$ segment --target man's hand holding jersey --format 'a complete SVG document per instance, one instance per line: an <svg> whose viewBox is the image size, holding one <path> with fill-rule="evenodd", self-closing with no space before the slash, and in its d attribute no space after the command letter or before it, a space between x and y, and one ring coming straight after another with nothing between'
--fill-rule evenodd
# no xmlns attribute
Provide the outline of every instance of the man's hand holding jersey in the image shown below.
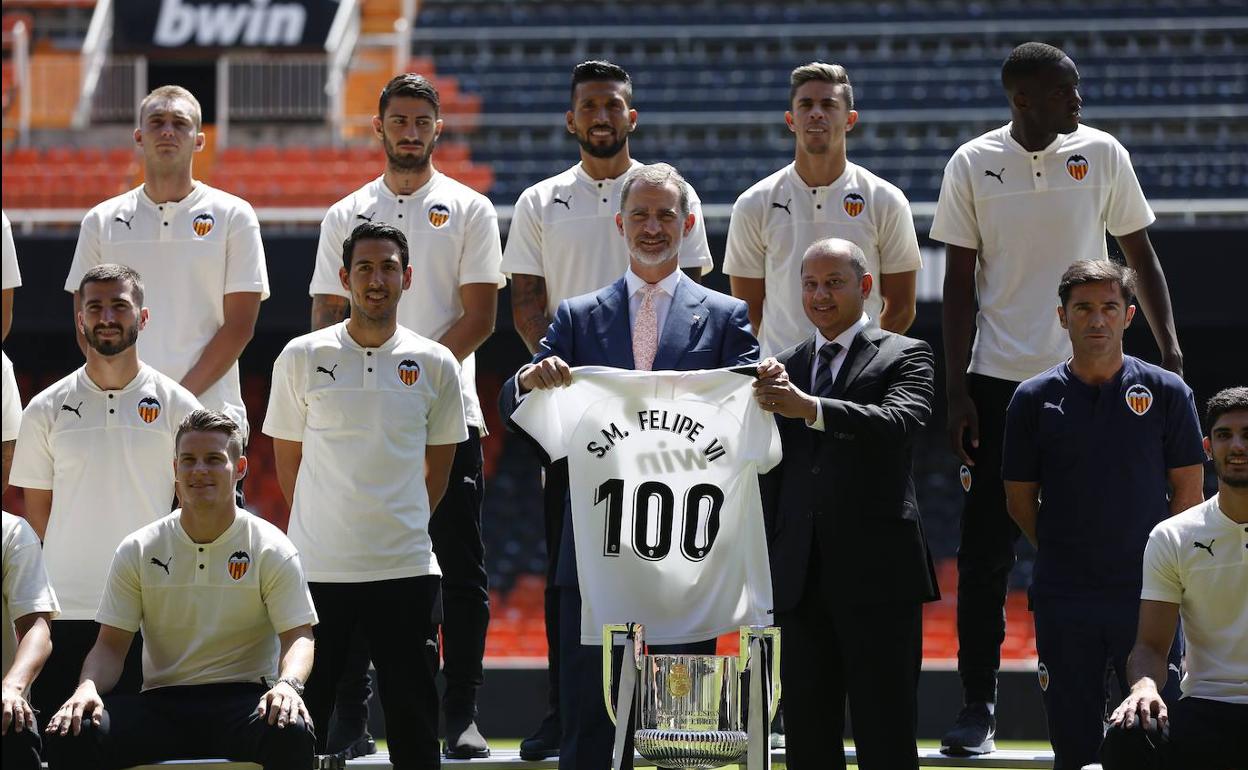
<svg viewBox="0 0 1248 770"><path fill-rule="evenodd" d="M770 357L759 363L757 379L753 385L755 398L762 410L790 418L805 420L808 424L814 422L818 416L818 399L803 392L792 383L783 365L774 358Z"/></svg>
<svg viewBox="0 0 1248 770"><path fill-rule="evenodd" d="M557 356L550 356L535 363L529 364L522 368L517 377L517 385L521 394L536 390L541 390L569 386L572 382L571 368L566 362Z"/></svg>

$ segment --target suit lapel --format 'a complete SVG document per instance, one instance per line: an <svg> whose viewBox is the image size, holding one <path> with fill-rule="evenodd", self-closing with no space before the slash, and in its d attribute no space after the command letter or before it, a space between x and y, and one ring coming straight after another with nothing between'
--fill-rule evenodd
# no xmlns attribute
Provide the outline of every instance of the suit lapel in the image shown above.
<svg viewBox="0 0 1248 770"><path fill-rule="evenodd" d="M791 381L804 393L812 393L811 371L814 352L815 338L813 334L793 355L786 365L786 370Z"/></svg>
<svg viewBox="0 0 1248 770"><path fill-rule="evenodd" d="M632 370L634 366L626 284L621 277L600 300L599 305L591 312L591 330L598 336L607 360L615 367Z"/></svg>
<svg viewBox="0 0 1248 770"><path fill-rule="evenodd" d="M685 352L691 349L700 337L707 321L708 312L703 302L704 292L691 281L683 277L677 282L674 295L659 337L658 347L653 365L654 370L669 370L676 369Z"/></svg>
<svg viewBox="0 0 1248 770"><path fill-rule="evenodd" d="M878 352L878 346L866 336L866 328L857 334L852 343L832 389L832 397L840 398L873 359Z"/></svg>

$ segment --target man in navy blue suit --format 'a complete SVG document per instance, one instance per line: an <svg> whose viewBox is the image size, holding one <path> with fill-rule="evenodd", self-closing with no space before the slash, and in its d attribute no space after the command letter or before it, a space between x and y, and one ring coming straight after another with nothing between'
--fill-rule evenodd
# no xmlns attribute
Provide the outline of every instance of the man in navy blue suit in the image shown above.
<svg viewBox="0 0 1248 770"><path fill-rule="evenodd" d="M689 210L689 189L677 170L665 163L636 168L623 182L617 228L626 241L631 263L625 275L603 290L562 301L533 361L522 368L504 387L500 398L502 413L509 416L529 391L570 385L573 366L599 365L635 370L693 370L737 366L758 361L759 346L750 328L746 303L701 286L684 276L677 266L682 241L696 223ZM563 533L556 583L561 587L560 642L564 671L559 684L563 730L559 767L566 770L600 769L610 766L614 732L602 699L600 647L580 644L581 598L577 582L570 507L565 505ZM715 639L651 649L657 652L714 653Z"/></svg>

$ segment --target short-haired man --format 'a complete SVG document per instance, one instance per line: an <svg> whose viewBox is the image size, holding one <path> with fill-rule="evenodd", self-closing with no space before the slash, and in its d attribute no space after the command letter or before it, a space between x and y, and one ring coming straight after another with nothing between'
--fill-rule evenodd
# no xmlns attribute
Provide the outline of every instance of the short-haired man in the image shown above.
<svg viewBox="0 0 1248 770"><path fill-rule="evenodd" d="M588 60L573 67L569 109L564 116L566 129L578 142L580 163L525 190L515 204L502 266L510 276L513 325L531 353L536 353L561 301L596 291L616 281L629 264L628 247L615 231L621 184L627 172L643 164L630 156L629 135L636 129L638 115L633 106L633 83L627 71L610 61ZM548 647L548 710L536 732L520 745L523 759L538 760L557 755L560 741L559 684L559 602L556 576L567 475L566 463L557 463L544 469L544 525L548 558L545 618ZM695 282L713 268L700 203L692 187L687 187L695 225L681 247L678 266Z"/></svg>
<svg viewBox="0 0 1248 770"><path fill-rule="evenodd" d="M952 447L963 464L959 474L966 495L958 557L958 599L959 669L966 703L941 746L950 753L981 753L992 750L1000 647L1005 634L1003 606L1019 530L1007 514L999 471L1006 410L1017 384L1065 360L1071 348L1053 312L1051 292L1065 269L1076 260L1107 260L1106 231L1114 236L1138 278L1138 299L1160 348L1164 367L1181 374L1181 356L1164 276L1146 229L1156 219L1143 195L1125 149L1109 134L1080 124L1079 74L1073 62L1059 48L1031 41L1015 48L1002 66L1002 81L1009 98L1012 121L961 146L947 164L930 237L946 244L946 268L942 306L948 407L947 430Z"/></svg>
<svg viewBox="0 0 1248 770"><path fill-rule="evenodd" d="M397 324L401 295L413 283L407 243L402 231L385 224L363 223L343 243L339 285L350 292L351 311L348 320L292 340L276 360L264 432L273 437L278 480L291 509L290 534L304 560L320 618L315 667L306 695L315 724L326 724L354 634L363 634L377 673L391 760L397 770L439 766L437 671L440 570L429 535L430 517L446 490L456 448L468 436L457 360L449 349ZM318 752L324 753L326 737L317 735Z"/></svg>
<svg viewBox="0 0 1248 770"><path fill-rule="evenodd" d="M904 334L915 317L916 272L922 265L910 205L900 189L847 159L847 138L857 121L852 85L843 65L813 62L795 68L790 75L789 109L785 113L785 123L795 139L795 161L747 189L734 203L724 260L724 272L730 276L733 295L746 301L765 356L773 355L809 337L814 328L803 313L800 289L802 256L812 242L832 236L856 243L865 253L868 271L876 278L864 310L882 329Z"/></svg>
<svg viewBox="0 0 1248 770"><path fill-rule="evenodd" d="M163 461L176 468L178 497L183 507L127 536L116 549L97 617L100 625L99 637L83 663L79 687L47 723L49 766L54 769L121 768L173 759L216 757L260 763L266 770L306 770L313 758L312 726L300 695L312 665L316 616L298 554L289 539L275 526L235 506L234 487L247 465L241 428L223 413L197 409L180 422L174 455ZM112 693L131 639L142 628L144 691L136 696Z"/></svg>
<svg viewBox="0 0 1248 770"><path fill-rule="evenodd" d="M934 359L927 343L874 327L865 311L874 280L861 247L845 239L824 239L811 244L800 261L801 298L806 317L816 330L806 340L761 363L754 396L763 409L777 414L784 460L761 481L773 582L775 616L783 634L784 654L781 658L788 768L845 768L840 745L848 699L859 766L868 770L918 769L915 733L922 638L922 604L940 597L917 506L912 477L913 440L932 412Z"/></svg>
<svg viewBox="0 0 1248 770"><path fill-rule="evenodd" d="M173 443L181 420L201 405L187 389L139 359L137 341L147 333L148 317L143 280L131 267L104 263L88 270L80 279L78 327L86 342L86 364L31 399L24 413L12 470L12 483L25 489L26 516L43 541L48 571L63 608L60 616L52 622L53 652L33 692L37 710L49 715L74 692L81 663L97 637L96 617L114 549L130 533L169 514L174 492ZM142 641L135 639L114 691L121 693L139 692Z"/></svg>
<svg viewBox="0 0 1248 770"><path fill-rule="evenodd" d="M1124 692L1127 688L1126 664L1138 620L1141 563L1149 531L1160 521L1201 502L1204 458L1193 393L1177 375L1123 353L1122 338L1133 317L1134 272L1111 261L1083 260L1070 265L1059 282L1057 315L1070 340L1073 357L1020 384L1007 410L1002 472L1009 515L1038 550L1029 597L1035 620L1040 679L1057 770L1077 770L1096 761L1106 712L1104 672L1111 665ZM1177 673L1182 660L1178 645L1171 656ZM1178 696L1177 676L1171 680L1171 696Z"/></svg>
<svg viewBox="0 0 1248 770"><path fill-rule="evenodd" d="M85 271L101 263L125 264L143 274L150 295L153 329L144 336L139 353L152 367L179 382L209 408L225 411L249 433L239 380L238 358L253 335L261 301L270 294L258 219L248 202L192 178L193 156L205 147L199 101L188 91L178 86L161 86L142 99L134 140L142 156L144 184L91 208L83 220L74 258L64 287L75 294L75 312L81 306L78 285ZM86 351L86 341L79 337L80 346Z"/></svg>
<svg viewBox="0 0 1248 770"><path fill-rule="evenodd" d="M501 412L510 418L522 398L532 390L558 387L572 383L571 366L597 365L646 371L711 369L745 364L757 360L757 343L749 328L746 304L692 282L678 268L681 247L696 222L686 184L675 168L663 163L635 168L623 181L615 227L626 243L630 263L625 274L603 290L562 301L534 359L505 384L500 399ZM558 563L560 656L564 670L559 682L562 733L558 764L565 770L605 766L611 763L614 732L602 701L600 647L582 643L581 596L570 505L564 507ZM681 644L651 646L653 651L702 654L714 653L714 639ZM631 764L631 751L626 753L626 764Z"/></svg>
<svg viewBox="0 0 1248 770"><path fill-rule="evenodd" d="M409 72L393 78L382 91L373 128L387 156L384 174L333 205L322 223L315 273L309 290L313 296L313 331L345 319L350 296L340 279L344 241L361 222L385 223L403 232L420 265L419 276L403 294L398 311L398 324L451 350L459 362L469 436L457 449L446 494L432 515L429 532L442 574L446 741L445 754L453 759L489 756L488 746L475 725L477 691L483 681L483 660L489 615L488 575L485 566L481 522L484 478L481 439L486 430L475 381L475 351L491 334L495 325L498 289L506 283L500 270L501 248L495 208L485 196L436 170L432 158L443 128L438 92L427 78ZM346 729L346 712L353 708L358 715L350 731L363 731L366 706L346 702L351 684L366 681L365 660L361 654L353 656L338 703L337 727Z"/></svg>
<svg viewBox="0 0 1248 770"><path fill-rule="evenodd" d="M1101 752L1104 770L1219 770L1248 767L1248 607L1248 387L1232 387L1215 394L1207 403L1205 450L1212 459L1219 490L1214 497L1158 524L1149 536L1145 551L1138 634L1126 669L1132 692L1114 712ZM1167 677L1167 650L1181 616L1186 650L1181 699L1164 701L1157 685Z"/></svg>

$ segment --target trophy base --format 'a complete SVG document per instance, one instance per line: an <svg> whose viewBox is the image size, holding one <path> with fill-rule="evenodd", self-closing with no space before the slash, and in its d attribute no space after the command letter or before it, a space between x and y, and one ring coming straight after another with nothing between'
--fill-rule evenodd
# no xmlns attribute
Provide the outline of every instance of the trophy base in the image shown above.
<svg viewBox="0 0 1248 770"><path fill-rule="evenodd" d="M695 731L643 729L635 732L634 745L640 755L660 767L675 770L708 770L743 761L748 748L748 737L746 732L729 730L713 731Z"/></svg>

